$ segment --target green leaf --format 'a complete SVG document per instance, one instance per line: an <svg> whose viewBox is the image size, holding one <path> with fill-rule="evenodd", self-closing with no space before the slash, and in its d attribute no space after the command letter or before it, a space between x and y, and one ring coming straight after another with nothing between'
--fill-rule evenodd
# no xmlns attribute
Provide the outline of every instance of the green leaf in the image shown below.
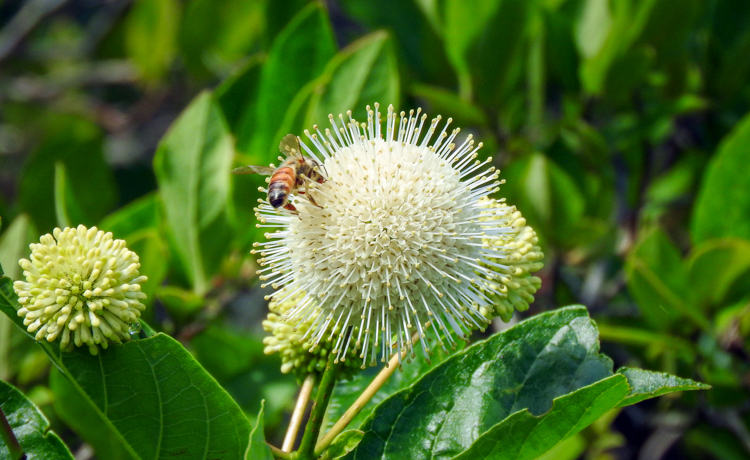
<svg viewBox="0 0 750 460"><path fill-rule="evenodd" d="M392 41L386 32L375 32L356 41L336 55L328 64L312 99L306 125L326 123L329 114L337 115L351 109L357 119L366 120L365 106L378 102L385 108L390 104L398 107L400 93L398 67Z"/></svg>
<svg viewBox="0 0 750 460"><path fill-rule="evenodd" d="M241 68L217 87L215 92L217 101L231 130L236 136L237 147L249 145L255 128L254 124L261 71L264 58L260 56L252 58Z"/></svg>
<svg viewBox="0 0 750 460"><path fill-rule="evenodd" d="M697 390L706 390L711 389L711 386L688 379L678 377L665 373L656 372L640 369L622 368L616 371L626 377L631 389L627 397L620 402L617 407L623 407L637 403L641 401L666 394L680 391Z"/></svg>
<svg viewBox="0 0 750 460"><path fill-rule="evenodd" d="M119 209L102 220L98 226L102 230L108 232L112 232L115 238L124 239L144 229L156 229L158 226L159 198L156 193L151 193L134 201Z"/></svg>
<svg viewBox="0 0 750 460"><path fill-rule="evenodd" d="M724 138L716 153L709 163L696 202L691 223L691 232L694 245L710 239L724 237L736 237L750 240L750 183L750 170L747 166L747 160L750 153L750 114L740 121L730 134Z"/></svg>
<svg viewBox="0 0 750 460"><path fill-rule="evenodd" d="M689 282L692 296L696 305L720 307L736 299L726 299L737 281L746 278L750 269L750 241L733 238L723 238L704 242L693 249L688 260ZM747 293L747 288L743 284L738 291L742 291L743 295Z"/></svg>
<svg viewBox="0 0 750 460"><path fill-rule="evenodd" d="M57 369L53 368L50 373L49 385L55 396L54 403L55 412L67 426L79 435L83 440L91 445L99 458L110 460L138 460L137 456L133 454L126 444L122 442L122 436L113 425L109 423L100 411L92 410L87 398L79 392L76 386Z"/></svg>
<svg viewBox="0 0 750 460"><path fill-rule="evenodd" d="M342 458L356 447L364 435L364 432L357 430L349 430L341 433L333 440L331 444L320 458L322 460L334 460Z"/></svg>
<svg viewBox="0 0 750 460"><path fill-rule="evenodd" d="M104 423L127 453L134 459L151 459L172 458L176 455L222 459L238 458L246 451L250 432L249 423L238 405L177 341L161 333L149 338L131 341L122 345L112 345L94 357L84 348L68 353L60 352L57 342L39 342L41 346L58 369L65 375L91 411L98 415L99 420L92 416L87 420L93 423ZM10 280L3 276L0 280L0 309L23 329L22 319L15 314L19 306ZM80 433L87 433L90 427L83 426ZM102 432L104 428L98 427L95 432Z"/></svg>
<svg viewBox="0 0 750 460"><path fill-rule="evenodd" d="M17 389L5 382L0 381L0 407L8 422L27 459L66 459L73 460L73 456L60 438L49 429L49 422L38 408ZM11 452L5 442L0 442L0 458L7 459L12 459Z"/></svg>
<svg viewBox="0 0 750 460"><path fill-rule="evenodd" d="M687 275L681 256L678 250L661 230L655 228L642 236L627 258L626 271L628 282L628 289L638 303L640 310L644 317L652 327L662 330L666 329L683 314L692 315L689 301L683 297L688 292Z"/></svg>
<svg viewBox="0 0 750 460"><path fill-rule="evenodd" d="M328 17L323 7L318 2L312 2L296 15L276 38L261 72L261 78L258 94L256 115L252 125L247 125L249 133L241 132L237 133L237 149L242 152L250 153L255 164L264 164L277 156L280 138L277 138L277 131L286 114L287 108L300 90L311 81L321 74L326 64L335 55L336 47ZM244 144L241 140L248 140L251 144Z"/></svg>
<svg viewBox="0 0 750 460"><path fill-rule="evenodd" d="M232 139L222 115L211 94L205 91L198 96L174 123L157 148L154 160L154 168L160 188L160 194L169 233L172 239L177 258L185 271L195 293L202 296L209 288L209 279L217 270L230 242L230 228L227 213L230 191L229 173L231 169L233 156Z"/></svg>
<svg viewBox="0 0 750 460"><path fill-rule="evenodd" d="M533 317L506 331L474 345L444 361L410 387L395 394L379 405L361 428L366 434L350 458L389 458L450 458L466 450L479 436L512 414L527 409L533 414L542 414L550 410L553 399L613 375L611 359L598 353L598 332L583 306L565 308ZM626 384L623 396L627 394Z"/></svg>
<svg viewBox="0 0 750 460"><path fill-rule="evenodd" d="M126 29L125 36L127 52L129 56L138 67L144 79L151 82L160 79L168 70L176 51L178 27L180 20L181 8L180 3L175 0L138 0L130 11L125 24Z"/></svg>
<svg viewBox="0 0 750 460"><path fill-rule="evenodd" d="M244 458L248 460L274 460L270 449L266 443L264 431L264 402L261 402L261 407L255 424L251 431L249 444Z"/></svg>
<svg viewBox="0 0 750 460"><path fill-rule="evenodd" d="M563 440L573 435L592 423L617 405L620 400L628 394L629 389L627 379L620 375L615 375L554 400L552 410L538 417L525 410L516 413L486 432L464 453L454 458L458 460L466 460L470 459L515 460L535 459Z"/></svg>
<svg viewBox="0 0 750 460"><path fill-rule="evenodd" d="M378 406L361 428L366 434L348 459L474 458L511 459L536 458L560 442L572 436L615 407L632 393L626 376L612 373L612 360L600 354L597 329L584 307L572 306L538 315L448 358L409 387L393 395ZM651 397L670 392L707 387L684 379L666 378L653 387L634 379L636 392Z"/></svg>

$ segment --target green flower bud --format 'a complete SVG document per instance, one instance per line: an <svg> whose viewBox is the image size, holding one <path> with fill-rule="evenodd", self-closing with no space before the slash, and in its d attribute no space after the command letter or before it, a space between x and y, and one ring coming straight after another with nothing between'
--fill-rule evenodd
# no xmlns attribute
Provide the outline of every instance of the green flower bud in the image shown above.
<svg viewBox="0 0 750 460"><path fill-rule="evenodd" d="M60 337L60 348L64 351L72 351L74 346L88 346L90 353L96 356L99 346L106 349L109 343L121 343L130 339L130 325L138 323L138 319L145 307L140 301L146 298L139 285L148 279L139 274L139 256L125 247L125 241L113 239L112 234L80 225L76 228L55 229L52 233L40 237L40 243L30 245L31 253L29 260L23 258L19 262L26 281L16 281L13 286L22 307L18 311L18 316L22 317L29 333L34 333L37 341L44 339L51 342Z"/></svg>

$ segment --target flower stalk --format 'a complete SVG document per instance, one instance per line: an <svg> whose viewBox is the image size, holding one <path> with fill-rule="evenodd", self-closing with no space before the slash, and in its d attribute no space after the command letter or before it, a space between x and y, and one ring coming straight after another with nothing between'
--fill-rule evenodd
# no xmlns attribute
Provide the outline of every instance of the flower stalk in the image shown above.
<svg viewBox="0 0 750 460"><path fill-rule="evenodd" d="M285 438L283 442L281 450L284 452L291 452L292 449L297 438L297 434L303 418L305 410L310 399L315 381L315 374L309 374L305 379L299 394L295 408L292 414Z"/></svg>
<svg viewBox="0 0 750 460"><path fill-rule="evenodd" d="M296 453L295 459L300 460L312 460L316 457L314 453L315 444L319 434L322 423L340 371L341 364L336 362L336 353L330 353L326 369L323 374L319 385L317 394L311 410L311 413L299 449Z"/></svg>
<svg viewBox="0 0 750 460"><path fill-rule="evenodd" d="M387 365L381 371L343 415L323 437L317 444L314 451L316 457L322 454L330 445L333 441L361 411L380 389L400 365L401 361L405 359L408 353L408 349L404 349L399 353L394 353ZM420 337L418 333L414 333L412 337L412 342L415 346Z"/></svg>

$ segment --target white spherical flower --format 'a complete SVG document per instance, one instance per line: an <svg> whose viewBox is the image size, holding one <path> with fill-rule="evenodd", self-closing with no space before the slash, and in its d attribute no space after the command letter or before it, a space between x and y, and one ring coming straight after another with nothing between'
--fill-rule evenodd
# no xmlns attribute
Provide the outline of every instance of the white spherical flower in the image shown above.
<svg viewBox="0 0 750 460"><path fill-rule="evenodd" d="M277 227L277 231L265 234L270 241L261 244L261 278L277 290L275 301L280 303L301 293L305 295L285 314L287 323L316 317L304 336L316 345L332 327L340 331L333 351L343 357L351 347L358 350L363 365L387 360L393 346L413 352L411 337L416 332L427 339L420 341L426 359L430 351L428 340L436 338L440 346L455 345L455 337L466 340L472 329L483 328L490 322L484 313L494 309L494 296L509 296L498 289L502 279L511 269L505 246L495 245L518 233L509 223L514 209L499 203L488 204L483 200L502 183L490 160L477 161L479 147L469 135L460 145L455 141L460 129L447 130L451 119L439 130L440 116L425 127L426 116L420 110L396 114L390 106L384 134L381 129L381 116L377 103L372 111L368 105L368 123L357 123L348 111L348 121L329 116L334 130L305 132L313 147L301 143L302 150L320 163L325 182L298 189L313 197L315 205L299 193L292 197L293 210L277 209L262 201L256 212L261 226Z"/></svg>
<svg viewBox="0 0 750 460"><path fill-rule="evenodd" d="M119 343L130 338L129 331L130 325L136 323L145 307L140 301L146 297L140 290L140 284L148 279L139 275L139 257L125 247L125 241L113 239L112 234L80 225L76 228L55 229L53 233L42 236L39 243L30 245L31 253L30 260L23 259L19 261L26 281L16 281L13 286L22 307L18 311L30 333L36 333L35 339L53 341L59 337L61 350L70 351L75 346L87 345L92 354L98 354L98 345L106 349L110 342Z"/></svg>

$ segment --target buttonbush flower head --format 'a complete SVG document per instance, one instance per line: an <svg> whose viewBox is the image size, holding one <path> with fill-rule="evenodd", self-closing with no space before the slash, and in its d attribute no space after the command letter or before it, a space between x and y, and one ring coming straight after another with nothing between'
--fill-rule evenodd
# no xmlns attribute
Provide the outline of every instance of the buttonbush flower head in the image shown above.
<svg viewBox="0 0 750 460"><path fill-rule="evenodd" d="M422 352L427 360L434 339L440 347L455 346L457 339L466 340L473 329L484 329L493 315L506 313L506 307L496 310L495 299L504 299L509 306L520 304L510 291L522 278L514 268L516 248L507 246L520 234L513 226L515 209L497 201L485 199L502 184L489 158L483 161L477 159L481 143L475 145L471 135L458 143L459 128L449 131L450 119L440 127L440 115L429 123L420 110L397 114L389 107L384 128L377 103L372 111L368 105L366 123L360 123L347 111L347 118L329 116L332 129L304 131L310 146L301 141L303 151L320 162L326 180L321 184L309 184L307 192L314 196L316 206L299 194L292 199L296 212L274 208L261 199L256 212L261 227L277 228L265 235L270 241L255 244L260 248L261 279L278 290L273 296L278 304L300 297L282 316L287 324L307 325L301 339L317 344L337 329L334 350L340 357L355 348L363 365L387 360L394 346L415 356L411 337L416 333L427 340L420 340Z"/></svg>
<svg viewBox="0 0 750 460"><path fill-rule="evenodd" d="M316 321L319 311L303 322L290 324L285 318L285 314L296 306L298 301L304 298L303 292L280 303L273 301L269 304L269 313L267 319L263 321L264 331L271 333L262 341L266 345L263 351L267 354L280 353L282 360L281 370L284 374L293 371L301 381L310 373L321 373L326 369L329 353L333 352L333 340L341 332L340 328L332 330L317 344L312 343L309 338L303 339L311 326ZM342 364L338 378L350 378L360 365L356 359L356 352L352 349L348 356L342 356Z"/></svg>
<svg viewBox="0 0 750 460"><path fill-rule="evenodd" d="M87 345L91 354L97 354L99 346L106 349L110 342L119 343L130 339L129 331L130 325L136 323L145 307L140 301L146 297L140 290L140 284L148 279L138 273L140 266L138 256L125 247L125 241L113 239L112 234L80 225L76 228L55 229L53 233L42 236L39 243L30 245L31 253L30 259L21 259L19 263L26 281L16 281L13 286L22 307L18 311L30 333L35 333L36 340L45 339L50 342L60 338L61 350L71 351L73 347Z"/></svg>
<svg viewBox="0 0 750 460"><path fill-rule="evenodd" d="M542 268L543 253L538 245L538 238L535 232L526 222L519 211L501 201L486 198L479 201L489 207L500 211L495 219L505 219L507 225L515 230L506 234L501 238L493 240L483 240L483 243L494 248L497 256L490 259L493 263L508 267L496 269L501 276L490 283L490 293L500 292L500 295L493 294L494 308L481 307L480 311L488 319L498 316L509 322L514 310L525 311L534 300L533 296L541 286L541 279L530 274ZM479 221L492 219L492 217L484 217Z"/></svg>

